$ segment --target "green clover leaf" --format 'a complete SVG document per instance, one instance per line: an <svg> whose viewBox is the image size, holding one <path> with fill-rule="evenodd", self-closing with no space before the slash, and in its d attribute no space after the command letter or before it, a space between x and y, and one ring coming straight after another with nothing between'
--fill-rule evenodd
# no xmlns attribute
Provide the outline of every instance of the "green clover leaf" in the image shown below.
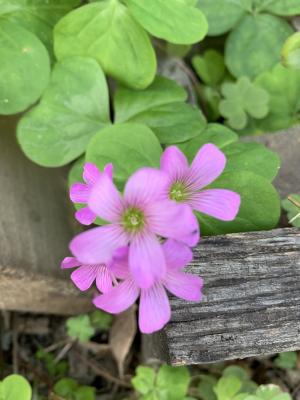
<svg viewBox="0 0 300 400"><path fill-rule="evenodd" d="M97 62L90 58L74 57L55 64L50 83L39 104L22 117L17 128L17 136L22 149L28 157L39 165L51 167L64 165L75 159L84 152L91 138L104 127L110 124L108 90L104 74Z"/></svg>
<svg viewBox="0 0 300 400"><path fill-rule="evenodd" d="M124 0L128 6L130 11L136 20L150 33L154 36L168 41L175 44L192 44L198 42L203 39L206 34L208 29L208 25L205 17L201 11L193 6L192 1L172 0Z"/></svg>
<svg viewBox="0 0 300 400"><path fill-rule="evenodd" d="M187 94L184 89L168 78L157 76L152 84L146 89L142 91L131 90L120 86L116 92L114 101L115 115L115 123L132 122L148 125L162 144L183 142L196 136L205 127L206 123L205 119L200 110L184 102L187 98Z"/></svg>
<svg viewBox="0 0 300 400"><path fill-rule="evenodd" d="M263 89L250 82L250 80L246 77L242 77L235 83L224 83L221 90L224 97L219 104L220 113L226 118L229 125L235 129L242 129L246 127L249 115L254 118L259 119L265 118L269 111L268 107L269 97L268 93Z"/></svg>
<svg viewBox="0 0 300 400"><path fill-rule="evenodd" d="M283 44L293 32L292 27L284 20L269 14L256 14L258 15L247 14L242 19L235 29L229 35L226 41L225 50L225 63L230 72L236 77L248 76L251 80L261 73L268 70L280 62L280 55Z"/></svg>
<svg viewBox="0 0 300 400"><path fill-rule="evenodd" d="M90 317L87 315L78 315L80 316L69 318L67 319L66 324L68 336L72 337L71 338L79 340L81 342L85 342L90 340L91 338L95 333L95 329L91 324Z"/></svg>
<svg viewBox="0 0 300 400"><path fill-rule="evenodd" d="M50 74L50 63L48 54L46 49L42 43L35 35L12 22L5 19L0 18L0 56L1 60L0 73L0 114L6 115L15 114L24 110L37 101L45 89L48 83Z"/></svg>
<svg viewBox="0 0 300 400"><path fill-rule="evenodd" d="M223 80L225 73L225 65L223 55L214 49L210 49L204 52L203 56L196 55L192 59L192 64L195 70L204 83L210 86L215 86L219 84Z"/></svg>
<svg viewBox="0 0 300 400"><path fill-rule="evenodd" d="M148 35L140 25L133 17L126 6L117 0L108 0L87 4L69 13L59 21L54 30L54 47L56 56L59 61L71 56L85 56L95 58L106 73L111 76L129 86L138 89L146 88L152 81L155 75L156 67L156 61L155 54Z"/></svg>

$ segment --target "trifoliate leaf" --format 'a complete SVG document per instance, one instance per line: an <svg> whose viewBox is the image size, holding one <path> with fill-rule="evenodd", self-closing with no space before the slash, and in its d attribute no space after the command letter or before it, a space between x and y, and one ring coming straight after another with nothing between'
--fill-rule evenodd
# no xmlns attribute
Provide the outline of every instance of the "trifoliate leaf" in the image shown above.
<svg viewBox="0 0 300 400"><path fill-rule="evenodd" d="M287 40L284 45L281 53L282 59L282 63L285 67L289 68L300 69L300 32L297 32L287 39Z"/></svg>
<svg viewBox="0 0 300 400"><path fill-rule="evenodd" d="M139 366L136 370L136 374L134 378L131 379L132 384L136 391L143 395L145 395L152 391L154 387L156 374L154 370L152 368L148 367Z"/></svg>
<svg viewBox="0 0 300 400"><path fill-rule="evenodd" d="M86 56L95 58L99 63L107 74L129 86L138 89L146 88L153 80L156 70L156 61L155 54L148 35L132 16L126 6L117 0L110 0L97 2L85 5L71 12L61 19L56 26L54 32L54 40L55 54L59 60L72 56Z"/></svg>
<svg viewBox="0 0 300 400"><path fill-rule="evenodd" d="M219 105L220 113L226 118L229 125L235 129L243 129L247 125L248 115L252 116L253 118L260 119L265 117L268 113L268 108L269 96L267 92L261 88L256 86L246 77L242 77L235 83L230 83L228 82L223 84L221 91L225 99L221 101Z"/></svg>
<svg viewBox="0 0 300 400"><path fill-rule="evenodd" d="M0 114L5 115L14 114L23 111L39 99L48 84L50 73L50 60L46 49L39 39L35 35L13 23L0 18L0 57L1 61L0 70Z"/></svg>
<svg viewBox="0 0 300 400"><path fill-rule="evenodd" d="M272 15L265 14L251 15L249 14L243 17L243 18L235 29L231 32L226 41L225 52L225 63L231 73L236 77L248 76L250 78L254 78L261 73L270 69L280 61L280 55L283 44L293 32L292 27L284 20Z"/></svg>
<svg viewBox="0 0 300 400"><path fill-rule="evenodd" d="M241 198L241 206L238 215L234 221L230 222L224 222L205 215L197 213L201 226L202 235L213 235L227 233L266 230L275 228L278 223L280 215L280 201L278 193L269 181L263 177L248 171L230 171L232 172L222 174L210 187L215 188L222 188L232 190L240 194Z"/></svg>
<svg viewBox="0 0 300 400"><path fill-rule="evenodd" d="M187 367L172 367L168 365L162 365L159 370L156 381L156 387L158 391L164 393L166 399L181 400L187 393L190 381L190 375Z"/></svg>
<svg viewBox="0 0 300 400"><path fill-rule="evenodd" d="M158 76L150 87L142 91L136 91L120 87L115 94L115 122L117 123L126 121L145 124L151 128L158 138L160 142L164 144L171 143L178 143L183 142L194 137L203 130L206 124L205 118L199 109L183 102L187 96L186 92L174 82L166 78Z"/></svg>
<svg viewBox="0 0 300 400"><path fill-rule="evenodd" d="M138 22L150 33L154 36L176 44L192 44L201 41L207 33L208 27L207 21L203 13L198 9L179 0L150 0L125 0L125 2L128 6L131 13Z"/></svg>
<svg viewBox="0 0 300 400"><path fill-rule="evenodd" d="M291 396L287 393L282 392L282 390L277 386L273 384L268 384L270 385L261 385L257 390L255 394L256 395L250 395L245 399L248 400L292 400Z"/></svg>
<svg viewBox="0 0 300 400"><path fill-rule="evenodd" d="M215 86L219 84L223 80L225 72L225 66L224 59L221 53L213 49L211 49L204 52L203 56L196 55L192 59L192 64L195 70L204 83L211 86Z"/></svg>
<svg viewBox="0 0 300 400"><path fill-rule="evenodd" d="M300 228L300 196L296 194L290 194L287 198L282 201L282 205L283 209L287 212L287 217L291 224L296 227ZM289 198L294 201L294 202L290 201ZM297 205L295 204L299 204L299 208Z"/></svg>
<svg viewBox="0 0 300 400"><path fill-rule="evenodd" d="M32 390L30 385L27 380L23 377L19 375L14 374L7 377L2 381L0 381L0 400L15 400L19 399L26 400L31 400L32 396Z"/></svg>
<svg viewBox="0 0 300 400"><path fill-rule="evenodd" d="M86 154L86 161L93 162L102 170L106 164L112 162L114 166L114 178L119 188L122 188L129 176L139 168L146 166L151 167L159 167L160 159L162 153L162 149L154 133L146 125L131 123L113 125L104 129L94 136L90 142Z"/></svg>
<svg viewBox="0 0 300 400"><path fill-rule="evenodd" d="M242 2L234 0L198 0L198 8L203 12L207 19L209 28L207 33L212 36L220 35L228 31L234 27L245 13Z"/></svg>
<svg viewBox="0 0 300 400"><path fill-rule="evenodd" d="M255 392L257 388L257 384L253 381L250 379L249 375L245 369L235 365L231 365L231 366L225 368L223 372L223 376L225 377L231 375L238 377L242 383L242 386L240 390L241 393L235 397L234 396L234 400L242 400L248 396L247 393L253 393Z"/></svg>
<svg viewBox="0 0 300 400"><path fill-rule="evenodd" d="M95 60L81 57L74 57L56 64L52 74L51 81L39 105L34 108L21 119L17 131L19 143L27 156L32 160L41 165L51 167L64 165L75 159L84 152L91 138L105 126L110 124L108 90L104 74Z"/></svg>
<svg viewBox="0 0 300 400"><path fill-rule="evenodd" d="M293 369L296 367L297 359L297 353L293 351L289 352L282 353L277 356L274 361L275 366L282 369ZM298 209L299 211L300 214L300 209ZM300 201L300 198L298 195L299 199Z"/></svg>
<svg viewBox="0 0 300 400"><path fill-rule="evenodd" d="M51 55L52 54L53 42L52 38L53 34L53 28L57 21L74 8L80 4L80 0L8 0L0 0L0 19L3 18L12 22L17 26L22 27L37 35L47 48Z"/></svg>
<svg viewBox="0 0 300 400"><path fill-rule="evenodd" d="M69 318L66 323L68 336L72 337L71 338L79 340L80 342L84 342L89 341L94 334L95 334L95 330L91 323L90 319L88 315L80 315L80 316Z"/></svg>
<svg viewBox="0 0 300 400"><path fill-rule="evenodd" d="M270 97L269 104L269 114L263 119L256 122L257 127L264 131L277 131L286 128L295 123L299 120L300 100L300 71L298 70L287 69L280 65L276 65L272 70L261 75L255 80L255 84L268 92Z"/></svg>

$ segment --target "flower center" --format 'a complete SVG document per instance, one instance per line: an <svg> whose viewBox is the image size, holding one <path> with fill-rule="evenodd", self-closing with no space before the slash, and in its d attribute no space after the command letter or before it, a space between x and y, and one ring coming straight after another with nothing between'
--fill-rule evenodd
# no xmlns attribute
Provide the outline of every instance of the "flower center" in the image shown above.
<svg viewBox="0 0 300 400"><path fill-rule="evenodd" d="M136 208L130 208L125 211L125 212L122 217L122 220L125 230L132 232L136 232L141 229L143 228L145 222L144 219L144 215L142 211Z"/></svg>
<svg viewBox="0 0 300 400"><path fill-rule="evenodd" d="M185 185L181 182L176 182L171 186L169 194L170 198L170 199L174 200L178 202L181 202L186 200L188 195Z"/></svg>

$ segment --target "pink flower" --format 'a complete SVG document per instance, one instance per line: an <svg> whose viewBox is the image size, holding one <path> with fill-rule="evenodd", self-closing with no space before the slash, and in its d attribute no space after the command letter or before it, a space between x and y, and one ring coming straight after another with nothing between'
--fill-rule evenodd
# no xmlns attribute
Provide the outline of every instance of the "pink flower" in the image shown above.
<svg viewBox="0 0 300 400"><path fill-rule="evenodd" d="M98 179L102 174L97 167L97 166L92 163L85 163L83 170L83 179L85 183L75 183L71 186L70 191L70 198L73 203L82 204L87 204L89 196L94 185ZM89 225L93 223L96 218L96 214L87 206L82 208L75 213L75 217L81 224L85 225ZM104 169L104 173L108 175L112 179L113 168L112 164L107 164Z"/></svg>
<svg viewBox="0 0 300 400"><path fill-rule="evenodd" d="M163 328L170 319L171 315L170 306L166 290L167 290L176 296L188 301L200 301L202 297L201 291L203 284L203 278L181 271L192 260L193 256L191 250L185 245L173 240L167 240L162 246L166 261L166 275L147 289L140 289L131 275L128 266L128 249L120 249L112 265L115 275L119 278L124 278L124 281L105 294L97 296L94 300L94 305L99 308L107 312L115 314L122 312L131 306L140 296L139 309L139 326L142 333L152 333Z"/></svg>
<svg viewBox="0 0 300 400"><path fill-rule="evenodd" d="M97 287L100 292L105 293L111 290L113 286L113 281L115 281L114 275L105 264L95 265L82 265L76 258L72 257L65 257L61 264L61 269L77 268L71 275L71 279L76 286L82 291L85 291L89 289L95 281Z"/></svg>
<svg viewBox="0 0 300 400"><path fill-rule="evenodd" d="M164 152L161 158L161 169L168 174L169 178L168 194L169 198L181 203L190 205L195 210L221 220L228 221L235 219L239 210L240 204L240 195L230 190L222 189L209 189L203 190L204 187L210 184L222 174L226 164L226 157L214 144L207 144L199 149L190 167L184 154L175 146L168 147Z"/></svg>
<svg viewBox="0 0 300 400"><path fill-rule="evenodd" d="M102 174L93 187L89 196L88 206L97 216L111 223L90 230L80 234L73 239L70 245L70 249L73 255L84 264L106 264L110 262L116 249L129 245L129 262L130 270L139 286L145 289L151 287L156 280L162 279L166 272L166 262L160 241L160 237L173 239L185 242L189 246L195 246L199 239L199 229L197 220L189 206L166 199L169 180L167 175L163 172L152 168L142 168L132 175L126 184L123 198L120 194L107 174Z"/></svg>

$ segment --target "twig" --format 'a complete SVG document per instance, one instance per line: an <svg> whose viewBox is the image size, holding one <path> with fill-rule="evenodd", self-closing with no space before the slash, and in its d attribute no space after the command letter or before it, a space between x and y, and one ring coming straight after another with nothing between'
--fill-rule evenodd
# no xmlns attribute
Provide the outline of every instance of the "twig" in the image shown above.
<svg viewBox="0 0 300 400"><path fill-rule="evenodd" d="M288 200L294 205L298 208L300 209L300 203L292 198L291 196L288 196Z"/></svg>
<svg viewBox="0 0 300 400"><path fill-rule="evenodd" d="M16 314L13 314L13 328L12 335L13 349L12 353L13 359L13 370L14 374L18 374L18 369L19 371L18 364L18 355L19 351L18 340L18 329L17 325Z"/></svg>
<svg viewBox="0 0 300 400"><path fill-rule="evenodd" d="M290 196L289 195L288 199L290 202L298 208L300 209L300 203L295 200ZM289 222L290 223L294 222L294 221L300 217L300 212L292 218Z"/></svg>
<svg viewBox="0 0 300 400"><path fill-rule="evenodd" d="M98 375L109 381L122 387L129 388L131 389L132 387L130 384L112 375L97 365L94 361L86 359L87 358L83 357L81 353L77 351L76 353L79 359L85 364L89 367Z"/></svg>
<svg viewBox="0 0 300 400"><path fill-rule="evenodd" d="M54 363L58 363L70 350L76 342L77 341L70 341L72 342L68 342L62 349L57 356L54 361Z"/></svg>
<svg viewBox="0 0 300 400"><path fill-rule="evenodd" d="M65 344L70 342L70 338L66 338L66 339L59 341L43 349L43 351L48 353L53 351L60 347L60 346L65 345Z"/></svg>

